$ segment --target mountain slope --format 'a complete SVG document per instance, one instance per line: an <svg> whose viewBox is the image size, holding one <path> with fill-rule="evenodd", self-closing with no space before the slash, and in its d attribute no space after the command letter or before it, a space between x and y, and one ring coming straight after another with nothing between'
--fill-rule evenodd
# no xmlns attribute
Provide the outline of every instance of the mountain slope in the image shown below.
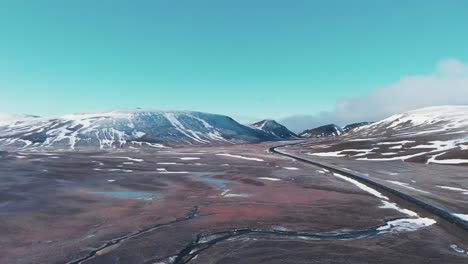
<svg viewBox="0 0 468 264"><path fill-rule="evenodd" d="M197 144L221 144L254 143L276 138L260 131L241 125L229 117L225 116L198 112L182 111L125 110L117 110L108 112L76 114L53 118L44 118L28 119L0 126L0 146L31 147L56 147L65 148L94 147L100 148L121 147L132 145L144 145L156 147L162 147L162 145Z"/></svg>
<svg viewBox="0 0 468 264"><path fill-rule="evenodd" d="M357 122L359 123L355 123L349 124L343 127L343 131L346 133L350 132L352 130L357 130L358 128L360 129L365 126L372 124L372 122Z"/></svg>
<svg viewBox="0 0 468 264"><path fill-rule="evenodd" d="M364 160L372 160L385 161L400 160L440 164L461 164L468 165L468 106L439 106L419 109L395 115L372 124L353 130L346 134L336 143L315 151L310 155L325 156L333 156L346 157Z"/></svg>
<svg viewBox="0 0 468 264"><path fill-rule="evenodd" d="M293 139L298 138L298 136L287 128L273 120L263 120L261 121L250 125L251 127L262 131L275 137L279 139Z"/></svg>
<svg viewBox="0 0 468 264"><path fill-rule="evenodd" d="M5 126L5 125L20 121L24 120L28 120L36 118L38 118L37 116L20 114L1 113L0 114L0 126Z"/></svg>
<svg viewBox="0 0 468 264"><path fill-rule="evenodd" d="M392 116L370 125L358 131L354 134L358 136L365 136L369 137L384 136L388 137L418 135L463 131L468 128L468 106L434 106L410 111Z"/></svg>
<svg viewBox="0 0 468 264"><path fill-rule="evenodd" d="M312 129L306 130L299 134L302 137L310 137L314 138L321 137L326 137L339 136L343 134L344 134L344 132L342 128L338 126L333 124L329 124Z"/></svg>

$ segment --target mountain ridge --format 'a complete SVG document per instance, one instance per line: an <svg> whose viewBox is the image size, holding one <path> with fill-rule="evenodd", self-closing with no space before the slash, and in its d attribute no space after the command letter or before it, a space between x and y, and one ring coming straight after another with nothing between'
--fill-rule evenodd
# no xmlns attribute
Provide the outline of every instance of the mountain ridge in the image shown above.
<svg viewBox="0 0 468 264"><path fill-rule="evenodd" d="M280 124L274 120L270 119L264 119L264 120L251 124L250 127L260 130L275 137L282 139L296 139L300 137L283 125Z"/></svg>
<svg viewBox="0 0 468 264"><path fill-rule="evenodd" d="M80 147L96 147L101 148L121 147L133 145L144 145L156 147L161 147L168 145L189 144L193 145L204 144L230 144L255 143L278 139L266 133L240 124L228 116L192 111L137 109L120 109L109 111L72 114L58 117L23 119L0 126L0 146L33 147L60 147L73 149Z"/></svg>
<svg viewBox="0 0 468 264"><path fill-rule="evenodd" d="M334 124L329 124L306 130L300 133L299 136L304 137L312 138L327 137L334 137L339 136L345 133L342 128Z"/></svg>

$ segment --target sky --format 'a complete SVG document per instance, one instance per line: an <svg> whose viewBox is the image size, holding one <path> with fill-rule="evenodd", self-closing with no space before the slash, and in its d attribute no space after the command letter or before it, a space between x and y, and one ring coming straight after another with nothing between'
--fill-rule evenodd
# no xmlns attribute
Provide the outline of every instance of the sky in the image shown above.
<svg viewBox="0 0 468 264"><path fill-rule="evenodd" d="M468 22L468 1L448 1L300 0L130 0L126 1L116 0L0 0L0 111L48 116L122 108L145 108L200 111L229 115L244 123L266 118L277 119L296 131L322 124L375 120L400 111L437 104L468 104L468 36L466 26Z"/></svg>

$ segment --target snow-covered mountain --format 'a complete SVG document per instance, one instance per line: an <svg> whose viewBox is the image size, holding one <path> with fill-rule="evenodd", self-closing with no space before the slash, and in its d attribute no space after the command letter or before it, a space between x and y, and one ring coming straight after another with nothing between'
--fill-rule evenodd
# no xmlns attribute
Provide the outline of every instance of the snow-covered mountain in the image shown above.
<svg viewBox="0 0 468 264"><path fill-rule="evenodd" d="M400 160L440 164L461 164L468 165L468 106L438 106L419 109L392 116L375 123L355 129L344 135L334 144L330 144L325 148L316 149L312 155L345 157L366 160L388 161L395 160Z"/></svg>
<svg viewBox="0 0 468 264"><path fill-rule="evenodd" d="M275 137L279 139L292 139L299 138L297 135L284 126L278 123L274 120L263 120L261 121L250 125L251 127L262 131Z"/></svg>
<svg viewBox="0 0 468 264"><path fill-rule="evenodd" d="M4 113L0 113L0 126L5 126L5 125L24 120L35 119L33 118L38 118L38 116L29 115L19 114Z"/></svg>
<svg viewBox="0 0 468 264"><path fill-rule="evenodd" d="M410 111L400 114L394 115L365 127L349 134L354 134L361 137L365 136L369 137L384 136L388 137L417 135L425 135L437 133L453 133L463 131L468 129L468 106L434 106Z"/></svg>
<svg viewBox="0 0 468 264"><path fill-rule="evenodd" d="M304 137L318 138L319 137L330 137L339 136L343 134L344 134L344 132L342 128L334 124L329 124L312 129L306 130L299 134L299 136Z"/></svg>
<svg viewBox="0 0 468 264"><path fill-rule="evenodd" d="M139 145L158 147L164 147L164 145L195 144L223 144L254 143L269 140L276 140L277 138L261 131L240 124L227 116L197 112L185 111L158 111L137 109L139 110L117 110L108 112L76 114L53 118L21 118L17 121L11 119L2 123L0 127L0 146L23 147L56 147L65 148L94 147L100 148L134 146Z"/></svg>
<svg viewBox="0 0 468 264"><path fill-rule="evenodd" d="M359 123L355 123L349 124L343 127L343 131L346 133L350 132L351 130L355 130L364 126L366 126L372 124L372 122L357 122Z"/></svg>

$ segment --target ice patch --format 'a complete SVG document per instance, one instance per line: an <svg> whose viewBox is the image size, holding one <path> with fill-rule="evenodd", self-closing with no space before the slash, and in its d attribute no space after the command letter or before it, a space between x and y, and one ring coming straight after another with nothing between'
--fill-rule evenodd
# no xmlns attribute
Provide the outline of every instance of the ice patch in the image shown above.
<svg viewBox="0 0 468 264"><path fill-rule="evenodd" d="M283 167L284 169L289 170L299 170L299 168L293 167Z"/></svg>
<svg viewBox="0 0 468 264"><path fill-rule="evenodd" d="M377 230L385 233L395 231L399 232L403 231L408 232L415 231L421 228L430 226L436 223L436 221L432 219L428 218L418 218L412 219L399 219L392 221L386 222L388 223L384 226L377 228Z"/></svg>

